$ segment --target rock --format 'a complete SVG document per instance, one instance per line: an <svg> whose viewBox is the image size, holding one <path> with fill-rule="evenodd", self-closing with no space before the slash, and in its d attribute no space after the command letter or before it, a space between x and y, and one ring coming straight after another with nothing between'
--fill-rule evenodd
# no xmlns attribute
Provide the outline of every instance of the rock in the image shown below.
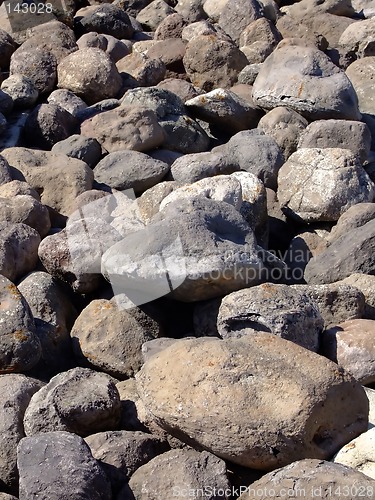
<svg viewBox="0 0 375 500"><path fill-rule="evenodd" d="M161 201L159 210L162 210L171 203L183 199L191 199L197 196L199 196L219 201L223 201L233 206L238 210L242 207L242 190L240 181L231 176L218 176L208 179L203 179L192 184L176 188Z"/></svg>
<svg viewBox="0 0 375 500"><path fill-rule="evenodd" d="M53 498L58 498L62 500L67 500L73 496L77 500L83 500L89 498L93 500L105 500L111 497L111 487L108 479L98 462L93 457L88 446L81 437L71 433L61 431L40 434L22 439L17 449L18 461L18 466L20 473L20 497L27 500L37 497L41 500L49 500Z"/></svg>
<svg viewBox="0 0 375 500"><path fill-rule="evenodd" d="M112 110L120 106L120 102L118 99L105 99L97 103L87 107L86 109L82 109L77 112L77 116L78 120L82 122L87 119L97 115L98 114L103 112Z"/></svg>
<svg viewBox="0 0 375 500"><path fill-rule="evenodd" d="M311 296L298 288L292 288L286 285L277 285L268 283L235 292L224 297L220 305L217 322L218 334L225 339L247 335L251 335L252 331L268 332L293 342L305 348L317 352L319 344L319 335L323 329L324 322L317 305Z"/></svg>
<svg viewBox="0 0 375 500"><path fill-rule="evenodd" d="M93 10L86 15L78 18L75 26L78 31L85 33L93 32L110 35L118 39L130 39L134 32L128 14L122 9L115 5L104 3Z"/></svg>
<svg viewBox="0 0 375 500"><path fill-rule="evenodd" d="M321 4L315 0L303 0L300 5L296 5L290 9L291 14L296 16L303 13L310 14L313 12L329 14L333 14L339 16L343 16L352 17L354 12L350 1L346 0L330 0L325 2Z"/></svg>
<svg viewBox="0 0 375 500"><path fill-rule="evenodd" d="M351 82L357 95L359 109L362 115L362 120L369 126L372 136L371 150L375 150L375 102L373 96L374 89L375 61L375 56L369 56L354 62L347 68L346 73L347 76Z"/></svg>
<svg viewBox="0 0 375 500"><path fill-rule="evenodd" d="M359 157L362 164L368 159L371 143L371 134L369 129L366 124L361 122L345 120L317 120L308 125L299 137L298 148L336 148L347 149Z"/></svg>
<svg viewBox="0 0 375 500"><path fill-rule="evenodd" d="M202 491L207 488L205 496L209 499L218 498L229 498L226 493L218 494L217 492L230 491L225 462L219 458L206 451L200 452L193 450L172 450L160 455L138 469L133 475L129 482L130 488L135 497L140 500L155 500L161 497L165 491L171 491L175 497L190 491Z"/></svg>
<svg viewBox="0 0 375 500"><path fill-rule="evenodd" d="M139 419L139 414L136 403L139 402L139 397L136 388L136 383L134 377L126 380L118 382L116 386L119 392L121 401L122 409L120 428L129 431L134 431L149 432L143 423Z"/></svg>
<svg viewBox="0 0 375 500"><path fill-rule="evenodd" d="M342 464L357 470L370 478L375 479L375 458L374 454L375 446L375 428L372 428L355 439L343 447L335 456L333 461L336 463Z"/></svg>
<svg viewBox="0 0 375 500"><path fill-rule="evenodd" d="M5 92L2 90L0 90L0 111L2 115L6 115L6 116L10 114L13 108L13 101L10 95L9 95Z"/></svg>
<svg viewBox="0 0 375 500"><path fill-rule="evenodd" d="M192 23L191 23L184 27L181 35L183 40L190 41L198 36L205 35L212 35L224 40L231 41L230 37L217 25L212 24L209 20L202 20Z"/></svg>
<svg viewBox="0 0 375 500"><path fill-rule="evenodd" d="M147 225L155 214L156 215L159 211L161 202L171 193L181 185L174 181L162 181L147 190L137 199L137 203L140 214L143 222L144 221ZM0 192L1 194L1 187Z"/></svg>
<svg viewBox="0 0 375 500"><path fill-rule="evenodd" d="M129 235L109 249L102 257L102 271L104 275L117 281L120 290L135 304L139 305L167 294L175 299L189 302L203 300L230 292L240 288L252 286L262 280L262 273L267 273L259 256L254 236L250 228L235 208L224 202L218 202L201 197L171 203L159 213L145 229ZM279 262L270 262L271 265L279 266ZM267 258L266 251L263 257L266 262ZM244 259L238 259L243 252Z"/></svg>
<svg viewBox="0 0 375 500"><path fill-rule="evenodd" d="M12 98L15 108L28 108L33 106L36 102L38 98L39 94L37 87L31 79L24 76L15 74L10 76L5 80L1 83L1 89L5 92Z"/></svg>
<svg viewBox="0 0 375 500"><path fill-rule="evenodd" d="M283 211L288 215L298 220L302 220L306 222L321 221L337 221L342 214L350 207L362 202L372 202L375 191L374 185L361 165L357 156L346 149L334 148L321 149L317 148L303 148L292 154L285 164L280 168L278 176L278 198Z"/></svg>
<svg viewBox="0 0 375 500"><path fill-rule="evenodd" d="M213 177L217 175L229 175L240 169L237 163L233 158L229 158L221 152L216 153L200 152L202 153L189 154L182 156L174 161L171 167L171 175L172 179L180 183L186 184L190 184L204 178Z"/></svg>
<svg viewBox="0 0 375 500"><path fill-rule="evenodd" d="M19 195L27 195L33 197L35 200L40 201L40 197L38 193L34 189L30 187L28 183L23 181L14 180L0 186L0 196L4 198L9 198L11 199Z"/></svg>
<svg viewBox="0 0 375 500"><path fill-rule="evenodd" d="M18 488L18 481L17 458L16 451L18 442L25 436L23 428L23 417L32 395L43 385L38 381L20 374L0 375L0 412L2 416L0 427L1 456L0 467L0 483L3 490L4 486L9 491L16 493ZM6 497L2 498L0 493L0 500L6 500Z"/></svg>
<svg viewBox="0 0 375 500"><path fill-rule="evenodd" d="M277 178L280 167L284 164L284 159L281 150L273 138L265 134L257 129L252 130L246 130L238 133L231 138L225 145L214 148L211 152L222 152L226 158L226 162L237 165L236 171L240 170L244 170L255 175L264 183L265 186L275 190L277 186Z"/></svg>
<svg viewBox="0 0 375 500"><path fill-rule="evenodd" d="M342 34L339 40L339 46L352 56L353 54L358 59L370 56L375 56L375 48L374 50L375 38L374 34L375 26L375 18L367 19L358 21L349 25Z"/></svg>
<svg viewBox="0 0 375 500"><path fill-rule="evenodd" d="M34 269L37 263L38 257L37 252L41 240L39 235L36 230L25 224L19 223L14 223L0 222L0 274L12 281L16 280Z"/></svg>
<svg viewBox="0 0 375 500"><path fill-rule="evenodd" d="M361 318L375 320L375 297L374 293L375 287L375 276L365 274L355 273L342 280L340 283L346 284L356 288L362 292L365 298L365 309Z"/></svg>
<svg viewBox="0 0 375 500"><path fill-rule="evenodd" d="M187 100L197 96L200 92L190 83L185 80L181 80L177 78L166 78L156 86L159 88L170 91L179 97L183 101L181 102L186 102Z"/></svg>
<svg viewBox="0 0 375 500"><path fill-rule="evenodd" d="M364 387L366 394L368 398L370 407L369 412L369 424L368 429L370 429L374 427L375 417L375 390L367 387Z"/></svg>
<svg viewBox="0 0 375 500"><path fill-rule="evenodd" d="M252 483L243 495L239 496L239 500L252 499L256 499L265 500L269 498L266 492L272 489L274 499L282 499L286 490L291 497L298 495L302 495L306 494L319 499L327 498L327 495L335 499L340 499L342 490L350 492L350 498L354 500L360 500L362 490L372 496L373 486L373 481L360 472L356 471L349 467L320 460L312 459L303 459L295 462L287 466L265 475L259 480Z"/></svg>
<svg viewBox="0 0 375 500"><path fill-rule="evenodd" d="M1 320L0 366L0 374L30 370L38 361L41 355L41 346L39 340L35 334L35 326L33 317L27 303L14 284L4 276L0 276L0 288L1 308L0 312Z"/></svg>
<svg viewBox="0 0 375 500"><path fill-rule="evenodd" d="M255 50L260 48L262 43L267 44L264 46L269 47L270 53L271 53L274 47L281 41L282 37L280 33L269 19L262 17L248 24L241 33L239 41L239 46L243 49L246 47L253 47ZM263 62L261 61L253 61L256 62Z"/></svg>
<svg viewBox="0 0 375 500"><path fill-rule="evenodd" d="M210 142L210 138L201 126L197 122L186 115L169 115L159 122L165 134L165 139L162 146L166 149L184 154L193 154L205 151L209 148Z"/></svg>
<svg viewBox="0 0 375 500"><path fill-rule="evenodd" d="M373 241L375 236L375 222L371 221L360 227L352 230L335 241L324 251L310 260L306 267L305 274L305 280L310 284L317 284L332 283L338 281L347 277L354 273L359 272L365 274L374 274L374 266L372 256Z"/></svg>
<svg viewBox="0 0 375 500"><path fill-rule="evenodd" d="M367 429L368 401L363 389L351 376L326 359L293 343L264 332L255 332L241 339L222 340L206 338L177 342L149 359L136 376L138 392L146 408L159 426L191 445L201 447L226 460L251 468L270 470L303 458L307 455L321 459L328 458L350 440ZM253 413L248 411L248 401L252 401Z"/></svg>
<svg viewBox="0 0 375 500"><path fill-rule="evenodd" d="M95 168L94 171L95 180L100 183L104 184L118 190L133 189L135 193L140 193L153 186L162 180L169 171L169 166L165 163L154 159L143 153L135 151L117 151L111 153L101 160Z"/></svg>
<svg viewBox="0 0 375 500"><path fill-rule="evenodd" d="M244 84L252 86L260 70L261 64L263 63L256 63L252 64L249 64L239 73L238 78L238 84Z"/></svg>
<svg viewBox="0 0 375 500"><path fill-rule="evenodd" d="M150 87L148 88L138 88L127 91L122 99L122 105L130 106L141 106L153 111L156 113L158 120L166 119L169 116L181 115L186 114L186 110L182 101L177 95L170 91L156 87Z"/></svg>
<svg viewBox="0 0 375 500"><path fill-rule="evenodd" d="M13 53L16 49L16 45L10 34L0 28L0 54L1 52L0 61L0 68L8 68L10 60Z"/></svg>
<svg viewBox="0 0 375 500"><path fill-rule="evenodd" d="M66 156L45 151L34 150L25 148L9 148L2 151L2 154L13 168L18 170L35 190L41 194L41 200L44 205L51 207L62 214L66 215L72 212L74 203L77 196L85 191L91 189L94 176L90 168L83 162Z"/></svg>
<svg viewBox="0 0 375 500"><path fill-rule="evenodd" d="M164 79L166 72L166 67L164 63L161 59L157 59L151 58L144 54L134 52L116 62L116 67L125 80L125 84L128 88L152 86L156 85Z"/></svg>
<svg viewBox="0 0 375 500"><path fill-rule="evenodd" d="M224 40L212 35L207 36L203 35L194 38L188 43L183 61L186 72L190 80L193 85L201 88L207 92L219 87L226 88L230 87L236 82L238 74L247 64L246 56L238 49L234 43Z"/></svg>
<svg viewBox="0 0 375 500"><path fill-rule="evenodd" d="M223 29L232 39L234 42L239 43L241 34L249 24L258 19L262 16L261 4L255 0L247 0L239 3L235 0L228 0L223 7L221 11L218 23Z"/></svg>
<svg viewBox="0 0 375 500"><path fill-rule="evenodd" d="M104 112L89 119L84 122L81 127L81 132L84 136L95 138L109 153L126 149L143 152L156 148L162 144L165 138L163 130L157 121L157 118L154 112L142 107L122 106L113 110Z"/></svg>
<svg viewBox="0 0 375 500"><path fill-rule="evenodd" d="M375 381L375 357L373 337L375 321L362 319L355 319L337 325L326 331L323 336L322 353L327 357L337 363L354 376L359 381L364 385L374 383Z"/></svg>
<svg viewBox="0 0 375 500"><path fill-rule="evenodd" d="M29 195L19 195L13 198L0 198L0 216L1 220L9 224L22 223L34 228L39 233L42 238L46 236L51 226L48 209L33 197Z"/></svg>
<svg viewBox="0 0 375 500"><path fill-rule="evenodd" d="M87 109L88 107L86 103L79 97L72 92L68 90L64 89L57 89L52 92L47 99L48 103L57 105L64 109L72 115L77 118L79 112Z"/></svg>
<svg viewBox="0 0 375 500"><path fill-rule="evenodd" d="M47 23L42 23L29 29L27 40L17 49L17 53L21 56L23 51L26 50L31 52L36 49L40 49L52 53L58 64L64 57L77 50L76 38L72 29L66 24L67 19L63 19L63 23L55 20ZM69 9L69 6L67 1L66 5ZM74 4L70 6L74 8Z"/></svg>
<svg viewBox="0 0 375 500"><path fill-rule="evenodd" d="M87 362L92 366L119 379L130 377L140 369L143 363L141 347L144 342L156 338L160 335L160 326L146 314L139 310L124 310L114 300L110 301L102 299L92 301L80 314L71 331L72 340L75 353L79 359Z"/></svg>
<svg viewBox="0 0 375 500"><path fill-rule="evenodd" d="M100 49L107 53L108 56L115 62L116 62L127 55L131 53L131 42L129 41L118 40L118 39L110 35L99 34L96 32L90 32L85 34L80 37L77 43L80 49L91 47L95 47Z"/></svg>
<svg viewBox="0 0 375 500"><path fill-rule="evenodd" d="M5 133L8 124L6 119L4 115L1 112L0 114L0 136L4 131Z"/></svg>
<svg viewBox="0 0 375 500"><path fill-rule="evenodd" d="M332 326L345 321L363 317L364 309L364 297L362 293L353 286L346 285L342 282L324 285L293 285L292 287L309 297L317 306L324 320L325 328Z"/></svg>
<svg viewBox="0 0 375 500"><path fill-rule="evenodd" d="M50 150L54 144L69 137L75 130L78 125L77 120L69 113L65 110L54 104L41 104L33 110L26 120L24 132L26 146L34 147L36 146L42 149Z"/></svg>
<svg viewBox="0 0 375 500"><path fill-rule="evenodd" d="M183 16L188 22L192 23L200 20L206 18L206 15L203 9L203 4L204 0L177 0L177 3L174 9Z"/></svg>
<svg viewBox="0 0 375 500"><path fill-rule="evenodd" d="M253 90L253 96L255 104L266 109L272 109L278 106L287 106L300 113L308 119L341 119L356 120L360 119L356 94L350 81L346 76L327 56L317 49L309 46L292 45L281 42L271 55L264 62L254 83Z"/></svg>
<svg viewBox="0 0 375 500"><path fill-rule="evenodd" d="M44 94L52 91L56 83L57 75L57 64L56 57L50 52L38 47L17 51L12 55L10 65L10 76L17 75L21 75L30 79L40 94Z"/></svg>
<svg viewBox="0 0 375 500"><path fill-rule="evenodd" d="M119 395L113 379L105 374L96 372L90 369L78 367L59 374L52 378L48 384L34 394L25 413L24 422L25 432L27 436L54 431L65 431L77 434L84 437L93 433L115 429L119 422L121 409Z"/></svg>
<svg viewBox="0 0 375 500"><path fill-rule="evenodd" d="M96 140L79 135L71 135L66 139L58 142L52 147L51 152L57 154L65 154L71 158L75 158L81 160L87 164L90 168L94 168L96 164L100 161L102 154L101 146Z"/></svg>
<svg viewBox="0 0 375 500"><path fill-rule="evenodd" d="M72 368L72 352L70 336L69 334L78 313L63 288L47 272L36 271L28 275L19 283L18 288L26 300L34 317L36 333L42 345L42 355L39 364L37 368L50 377L62 371Z"/></svg>
<svg viewBox="0 0 375 500"><path fill-rule="evenodd" d="M112 486L119 487L131 477L137 469L162 453L166 452L169 448L166 442L155 436L138 431L133 432L127 431L111 431L91 435L85 438L86 443L88 444L94 457L98 460L112 482Z"/></svg>
<svg viewBox="0 0 375 500"><path fill-rule="evenodd" d="M155 31L154 40L166 40L172 38L180 38L182 34L183 29L187 24L187 23L183 16L177 13L173 13L166 17L158 26Z"/></svg>
<svg viewBox="0 0 375 500"><path fill-rule="evenodd" d="M286 160L296 151L299 139L308 125L307 120L294 110L286 107L275 107L259 120L258 128L274 139L282 151L285 159Z"/></svg>
<svg viewBox="0 0 375 500"><path fill-rule="evenodd" d="M354 205L344 212L339 219L327 237L329 243L331 243L343 236L353 229L358 228L364 225L375 217L375 203L359 203Z"/></svg>
<svg viewBox="0 0 375 500"><path fill-rule="evenodd" d="M147 52L148 57L152 59L160 59L166 66L167 71L184 74L185 72L182 62L186 49L186 42L179 38L173 38L166 40L157 41L153 45Z"/></svg>
<svg viewBox="0 0 375 500"><path fill-rule="evenodd" d="M116 97L119 92L122 85L122 80L113 61L102 50L95 48L81 49L71 54L62 60L57 67L58 81L58 87L72 91L89 104L94 104L104 99Z"/></svg>
<svg viewBox="0 0 375 500"><path fill-rule="evenodd" d="M261 115L260 110L255 107L250 105L244 100L239 97L233 92L223 89L216 89L206 94L200 95L189 100L185 104L194 117L208 122L225 130L230 130L234 133L256 127Z"/></svg>
<svg viewBox="0 0 375 500"><path fill-rule="evenodd" d="M0 186L7 184L12 181L12 176L10 167L8 163L4 157L0 155Z"/></svg>
<svg viewBox="0 0 375 500"><path fill-rule="evenodd" d="M165 19L170 15L175 13L175 10L168 4L163 0L154 0L146 6L137 14L136 19L144 27L149 31L155 31L161 22Z"/></svg>

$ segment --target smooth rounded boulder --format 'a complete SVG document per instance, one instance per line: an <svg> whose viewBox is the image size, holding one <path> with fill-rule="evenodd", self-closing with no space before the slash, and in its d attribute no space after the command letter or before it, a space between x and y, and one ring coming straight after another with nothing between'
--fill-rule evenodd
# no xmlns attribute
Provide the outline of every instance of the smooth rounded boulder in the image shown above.
<svg viewBox="0 0 375 500"><path fill-rule="evenodd" d="M349 374L337 368L336 364L291 342L270 334L255 333L242 339L221 340L204 338L177 342L151 357L136 376L137 389L143 403L157 424L165 430L188 444L201 447L226 460L251 468L269 470L284 466L294 461L309 457L328 459L345 444L367 429L369 407L367 397L361 385Z"/></svg>

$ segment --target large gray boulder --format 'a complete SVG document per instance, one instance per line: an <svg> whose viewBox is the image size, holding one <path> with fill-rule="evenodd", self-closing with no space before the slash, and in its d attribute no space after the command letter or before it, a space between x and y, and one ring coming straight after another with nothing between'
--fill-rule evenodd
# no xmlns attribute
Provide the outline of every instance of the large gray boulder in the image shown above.
<svg viewBox="0 0 375 500"><path fill-rule="evenodd" d="M304 291L284 285L266 283L261 285L231 293L223 298L219 310L217 322L219 335L225 339L246 335L250 335L255 331L260 331L272 333L306 348L316 352L319 346L319 337L324 325L324 321L316 304Z"/></svg>
<svg viewBox="0 0 375 500"><path fill-rule="evenodd" d="M115 429L119 422L121 409L119 395L113 379L107 375L85 368L75 368L66 372L62 372L51 379L49 383L33 395L24 417L24 428L27 436L54 431L65 431L84 436L97 432Z"/></svg>
<svg viewBox="0 0 375 500"><path fill-rule="evenodd" d="M280 43L274 51L262 65L253 87L253 97L256 104L266 109L270 109L280 106L288 106L309 119L343 119L356 120L360 119L356 94L348 77L322 52L310 46L292 45L285 43Z"/></svg>
<svg viewBox="0 0 375 500"><path fill-rule="evenodd" d="M240 339L221 340L210 338L178 341L151 357L136 376L138 392L146 408L158 425L183 441L194 446L200 446L226 460L251 468L270 470L307 457L328 459L346 443L367 429L368 413L368 400L362 387L350 374L338 369L336 364L291 342L265 332L255 332Z"/></svg>
<svg viewBox="0 0 375 500"><path fill-rule="evenodd" d="M302 148L293 153L279 171L278 176L278 197L281 207L286 214L298 220L302 220L306 222L323 221L337 221L342 214L352 206L364 202L372 202L375 191L375 186L362 166L357 156L347 149L333 148L322 149L316 148Z"/></svg>
<svg viewBox="0 0 375 500"><path fill-rule="evenodd" d="M69 432L58 431L40 434L22 439L17 449L18 461L18 466L20 473L20 498L27 500L37 498L41 500L68 500L72 498L76 500L107 500L111 498L111 489L109 481L98 461L94 459L88 446L81 437Z"/></svg>

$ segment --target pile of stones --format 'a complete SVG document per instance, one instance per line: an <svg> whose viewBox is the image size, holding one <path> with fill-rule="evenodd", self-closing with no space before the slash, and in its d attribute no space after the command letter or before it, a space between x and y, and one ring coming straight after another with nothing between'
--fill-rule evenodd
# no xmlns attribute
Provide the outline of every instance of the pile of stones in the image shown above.
<svg viewBox="0 0 375 500"><path fill-rule="evenodd" d="M111 3L51 0L37 16L26 2L21 9L3 1L0 9L0 500L144 500L182 498L236 499L319 498L375 499L375 0L115 0Z"/></svg>

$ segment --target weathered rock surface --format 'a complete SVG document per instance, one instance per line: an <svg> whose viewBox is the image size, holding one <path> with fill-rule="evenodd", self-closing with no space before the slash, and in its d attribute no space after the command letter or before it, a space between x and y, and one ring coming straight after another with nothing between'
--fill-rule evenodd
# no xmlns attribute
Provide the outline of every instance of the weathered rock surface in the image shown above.
<svg viewBox="0 0 375 500"><path fill-rule="evenodd" d="M363 314L361 317L365 319L375 319L375 276L364 274L359 273L355 273L342 280L341 283L349 285L356 288L362 292L364 296L365 300L365 309Z"/></svg>
<svg viewBox="0 0 375 500"><path fill-rule="evenodd" d="M24 422L25 432L27 436L54 431L65 431L83 436L98 432L115 429L119 422L121 405L118 392L112 378L105 374L96 372L86 368L75 368L66 372L61 373L52 378L48 384L34 394L25 413Z"/></svg>
<svg viewBox="0 0 375 500"><path fill-rule="evenodd" d="M98 461L94 459L88 446L81 437L69 432L57 431L40 434L22 439L18 447L18 466L20 473L20 497L26 500L38 497L42 500L58 499L67 500L73 497L78 500L85 500L89 498L93 500L106 500L111 497L111 489L109 481Z"/></svg>
<svg viewBox="0 0 375 500"><path fill-rule="evenodd" d="M367 428L368 400L361 386L349 374L337 369L336 365L320 356L274 335L256 332L244 338L227 340L207 339L186 340L175 343L149 359L136 376L138 391L144 404L159 426L186 442L201 446L223 458L248 467L266 470L270 470L309 456L325 459ZM252 401L253 412L248 412L247 401Z"/></svg>
<svg viewBox="0 0 375 500"><path fill-rule="evenodd" d="M375 480L375 428L372 428L355 439L346 445L335 455L334 460L335 463L339 463L355 469L369 477Z"/></svg>

